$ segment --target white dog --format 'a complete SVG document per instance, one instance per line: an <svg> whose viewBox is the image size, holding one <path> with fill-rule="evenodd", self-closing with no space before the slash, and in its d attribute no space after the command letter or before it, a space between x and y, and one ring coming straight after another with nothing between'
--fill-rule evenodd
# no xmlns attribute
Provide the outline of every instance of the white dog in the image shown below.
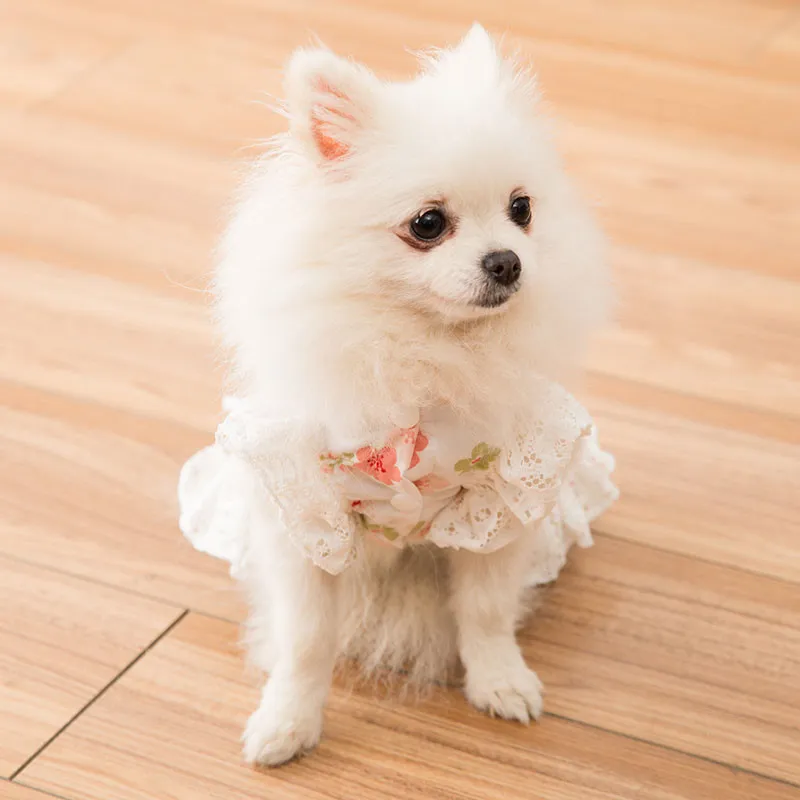
<svg viewBox="0 0 800 800"><path fill-rule="evenodd" d="M277 138L247 183L221 248L215 287L219 323L232 354L236 396L214 444L189 460L180 479L181 527L197 547L228 559L247 588L253 612L249 625L252 656L270 676L244 736L246 760L276 765L317 744L337 656L354 655L367 670L403 668L411 681L428 681L461 662L467 699L492 714L527 722L541 713L541 683L525 663L515 638L528 586L555 578L571 542L591 543L587 523L613 499L610 458L599 451L587 413L558 384L577 364L588 333L604 318L609 296L601 237L567 180L539 111L535 81L520 66L500 56L488 34L477 24L457 47L424 57L422 73L410 83L383 83L371 71L322 49L303 49L292 56L285 73L290 132Z"/></svg>

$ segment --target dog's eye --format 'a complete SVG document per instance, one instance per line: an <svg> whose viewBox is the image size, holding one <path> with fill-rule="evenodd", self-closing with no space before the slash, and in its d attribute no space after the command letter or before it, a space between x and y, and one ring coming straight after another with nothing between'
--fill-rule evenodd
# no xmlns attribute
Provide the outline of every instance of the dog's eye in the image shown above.
<svg viewBox="0 0 800 800"><path fill-rule="evenodd" d="M447 222L446 218L442 212L436 209L431 209L420 214L411 221L409 227L411 232L415 238L425 242L431 242L441 237L447 227Z"/></svg>
<svg viewBox="0 0 800 800"><path fill-rule="evenodd" d="M509 216L514 223L523 228L527 227L530 224L532 215L530 198L526 196L520 196L511 201L509 208Z"/></svg>

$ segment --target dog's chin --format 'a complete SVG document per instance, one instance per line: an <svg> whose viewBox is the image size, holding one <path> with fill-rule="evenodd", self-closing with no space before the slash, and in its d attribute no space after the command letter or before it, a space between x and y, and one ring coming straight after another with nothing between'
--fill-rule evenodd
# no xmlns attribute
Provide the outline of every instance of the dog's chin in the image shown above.
<svg viewBox="0 0 800 800"><path fill-rule="evenodd" d="M427 304L431 309L443 317L454 322L460 322L480 319L505 313L512 304L514 299L518 292L518 287L506 288L484 287L473 297L466 299L452 299L433 293L426 298Z"/></svg>
<svg viewBox="0 0 800 800"><path fill-rule="evenodd" d="M482 289L472 303L476 307L488 311L495 311L503 309L508 306L512 299L518 292L519 286L518 284L511 287L504 287L488 286Z"/></svg>

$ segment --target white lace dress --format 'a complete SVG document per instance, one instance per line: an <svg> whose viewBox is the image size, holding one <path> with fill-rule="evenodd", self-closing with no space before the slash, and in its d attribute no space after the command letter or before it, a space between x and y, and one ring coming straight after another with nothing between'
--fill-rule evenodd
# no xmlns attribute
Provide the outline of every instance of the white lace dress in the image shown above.
<svg viewBox="0 0 800 800"><path fill-rule="evenodd" d="M545 383L535 412L508 441L493 441L491 431L467 426L446 408L407 410L397 426L372 443L333 442L321 430L311 435L292 420L270 420L252 412L244 401L228 400L228 415L217 430L216 443L194 454L182 469L179 486L180 528L195 548L228 561L235 577L248 558L249 513L255 485L275 502L287 532L306 557L331 574L343 572L359 552L358 537L370 537L388 547L402 548L426 542L439 546L489 553L523 534L537 536L536 556L530 579L531 584L547 583L557 577L571 544L591 545L590 523L618 496L610 477L614 459L600 449L593 423L585 409L560 386Z"/></svg>

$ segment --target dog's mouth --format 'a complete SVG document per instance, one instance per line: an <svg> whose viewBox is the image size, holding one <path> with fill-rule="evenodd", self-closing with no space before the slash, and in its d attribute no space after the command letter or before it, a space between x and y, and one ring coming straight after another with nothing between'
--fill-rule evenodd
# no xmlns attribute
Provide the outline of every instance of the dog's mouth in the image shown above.
<svg viewBox="0 0 800 800"><path fill-rule="evenodd" d="M492 315L504 313L505 309L509 302L518 292L521 287L521 281L506 287L488 284L483 284L475 289L471 294L461 298L455 299L432 290L428 290L423 306L455 321L476 320Z"/></svg>
<svg viewBox="0 0 800 800"><path fill-rule="evenodd" d="M496 309L506 304L518 291L520 287L520 282L518 281L508 286L500 286L495 283L488 283L483 286L477 295L472 301L471 304L480 308L487 309Z"/></svg>

